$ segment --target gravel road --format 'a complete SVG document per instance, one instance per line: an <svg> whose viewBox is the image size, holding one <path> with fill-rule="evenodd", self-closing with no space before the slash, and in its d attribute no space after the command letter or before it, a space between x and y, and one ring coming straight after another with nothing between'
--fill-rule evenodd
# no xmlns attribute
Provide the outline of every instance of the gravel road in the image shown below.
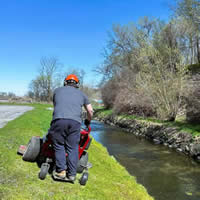
<svg viewBox="0 0 200 200"><path fill-rule="evenodd" d="M8 122L9 121L14 119L18 117L28 111L33 109L33 107L29 106L16 106L4 105L0 105L0 128L1 128L7 124Z"/></svg>

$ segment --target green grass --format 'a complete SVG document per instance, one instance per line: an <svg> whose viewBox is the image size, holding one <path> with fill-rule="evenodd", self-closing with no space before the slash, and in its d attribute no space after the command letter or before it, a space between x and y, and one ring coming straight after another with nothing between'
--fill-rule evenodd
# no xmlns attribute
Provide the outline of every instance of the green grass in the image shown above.
<svg viewBox="0 0 200 200"><path fill-rule="evenodd" d="M139 200L149 200L153 198L148 195L144 187L138 184L133 176L130 176L126 169L119 164L113 157L109 156L105 148L94 140L93 141L89 150L89 159L93 166L89 171L89 179L86 186L82 186L77 182L74 184L64 183L53 181L50 175L43 181L38 178L39 169L36 164L22 161L21 156L16 154L19 145L26 144L32 136L42 136L48 130L51 119L52 112L46 109L49 105L38 105L34 105L35 109L26 113L15 120L8 123L4 128L0 129L0 199L5 200L9 199L18 200L24 200L55 199L60 200L64 199L83 200L119 200L128 199Z"/></svg>
<svg viewBox="0 0 200 200"><path fill-rule="evenodd" d="M195 63L197 64L192 64L185 67L190 71L191 72L193 73L191 74L196 74L200 72L200 63Z"/></svg>
<svg viewBox="0 0 200 200"><path fill-rule="evenodd" d="M200 136L200 125L198 124L190 124L185 121L185 119L178 119L174 122L170 122L166 123L168 126L172 126L177 127L180 131L184 132L188 132L189 133L193 135L191 136Z"/></svg>
<svg viewBox="0 0 200 200"><path fill-rule="evenodd" d="M113 114L113 113L112 109L106 109L102 107L100 109L96 109L96 111L94 112L98 113L98 116L103 117L105 117Z"/></svg>
<svg viewBox="0 0 200 200"><path fill-rule="evenodd" d="M147 118L131 115L125 115L121 114L117 116L120 118L130 119L134 119L146 122L162 124L168 126L172 127L176 127L179 131L191 133L193 137L194 136L200 136L200 124L191 124L187 122L186 123L185 117L179 117L173 122L168 122L153 118ZM113 111L110 109L107 110L102 108L97 111L98 112L98 116L103 117L105 117L113 114Z"/></svg>

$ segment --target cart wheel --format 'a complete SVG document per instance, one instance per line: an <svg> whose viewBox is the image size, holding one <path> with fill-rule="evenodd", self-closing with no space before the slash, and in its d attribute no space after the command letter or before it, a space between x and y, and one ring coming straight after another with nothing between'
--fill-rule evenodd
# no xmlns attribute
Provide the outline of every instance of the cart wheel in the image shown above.
<svg viewBox="0 0 200 200"><path fill-rule="evenodd" d="M38 137L32 137L29 142L25 151L22 158L24 161L35 162L38 155L39 155L40 151L40 138Z"/></svg>
<svg viewBox="0 0 200 200"><path fill-rule="evenodd" d="M79 161L78 162L77 169L77 173L82 173L85 168L87 167L88 159L88 153L84 151Z"/></svg>
<svg viewBox="0 0 200 200"><path fill-rule="evenodd" d="M47 174L50 167L51 166L47 163L43 163L41 166L41 168L38 176L39 176L40 179L43 180L45 179Z"/></svg>
<svg viewBox="0 0 200 200"><path fill-rule="evenodd" d="M79 181L80 183L80 185L86 185L87 179L88 181L88 176L89 176L88 172L84 172Z"/></svg>

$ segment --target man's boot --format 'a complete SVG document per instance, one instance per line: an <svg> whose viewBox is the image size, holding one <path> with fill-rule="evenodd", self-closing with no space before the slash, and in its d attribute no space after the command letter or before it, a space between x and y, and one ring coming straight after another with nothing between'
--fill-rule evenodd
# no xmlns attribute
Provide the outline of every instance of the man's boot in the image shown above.
<svg viewBox="0 0 200 200"><path fill-rule="evenodd" d="M66 171L64 170L60 172L55 172L54 176L57 178L64 179L66 178Z"/></svg>
<svg viewBox="0 0 200 200"><path fill-rule="evenodd" d="M67 175L65 179L66 180L72 183L74 183L76 179L76 176L73 176Z"/></svg>

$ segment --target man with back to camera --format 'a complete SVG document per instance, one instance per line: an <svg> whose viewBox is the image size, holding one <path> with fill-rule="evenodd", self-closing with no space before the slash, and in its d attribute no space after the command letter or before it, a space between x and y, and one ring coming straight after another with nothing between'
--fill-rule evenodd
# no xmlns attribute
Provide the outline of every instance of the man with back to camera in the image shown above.
<svg viewBox="0 0 200 200"><path fill-rule="evenodd" d="M76 178L76 174L78 161L78 148L80 137L82 107L83 105L87 112L87 121L89 125L93 115L93 110L92 106L89 101L87 96L81 91L78 89L78 85L79 81L76 75L71 74L65 78L64 82L64 86L59 88L55 89L53 96L54 111L50 129L49 134L51 137L53 144L53 148L55 152L56 172L55 170L54 177L67 180L74 182ZM66 159L65 144L67 148L68 158L66 162ZM66 176L66 169L69 172Z"/></svg>

